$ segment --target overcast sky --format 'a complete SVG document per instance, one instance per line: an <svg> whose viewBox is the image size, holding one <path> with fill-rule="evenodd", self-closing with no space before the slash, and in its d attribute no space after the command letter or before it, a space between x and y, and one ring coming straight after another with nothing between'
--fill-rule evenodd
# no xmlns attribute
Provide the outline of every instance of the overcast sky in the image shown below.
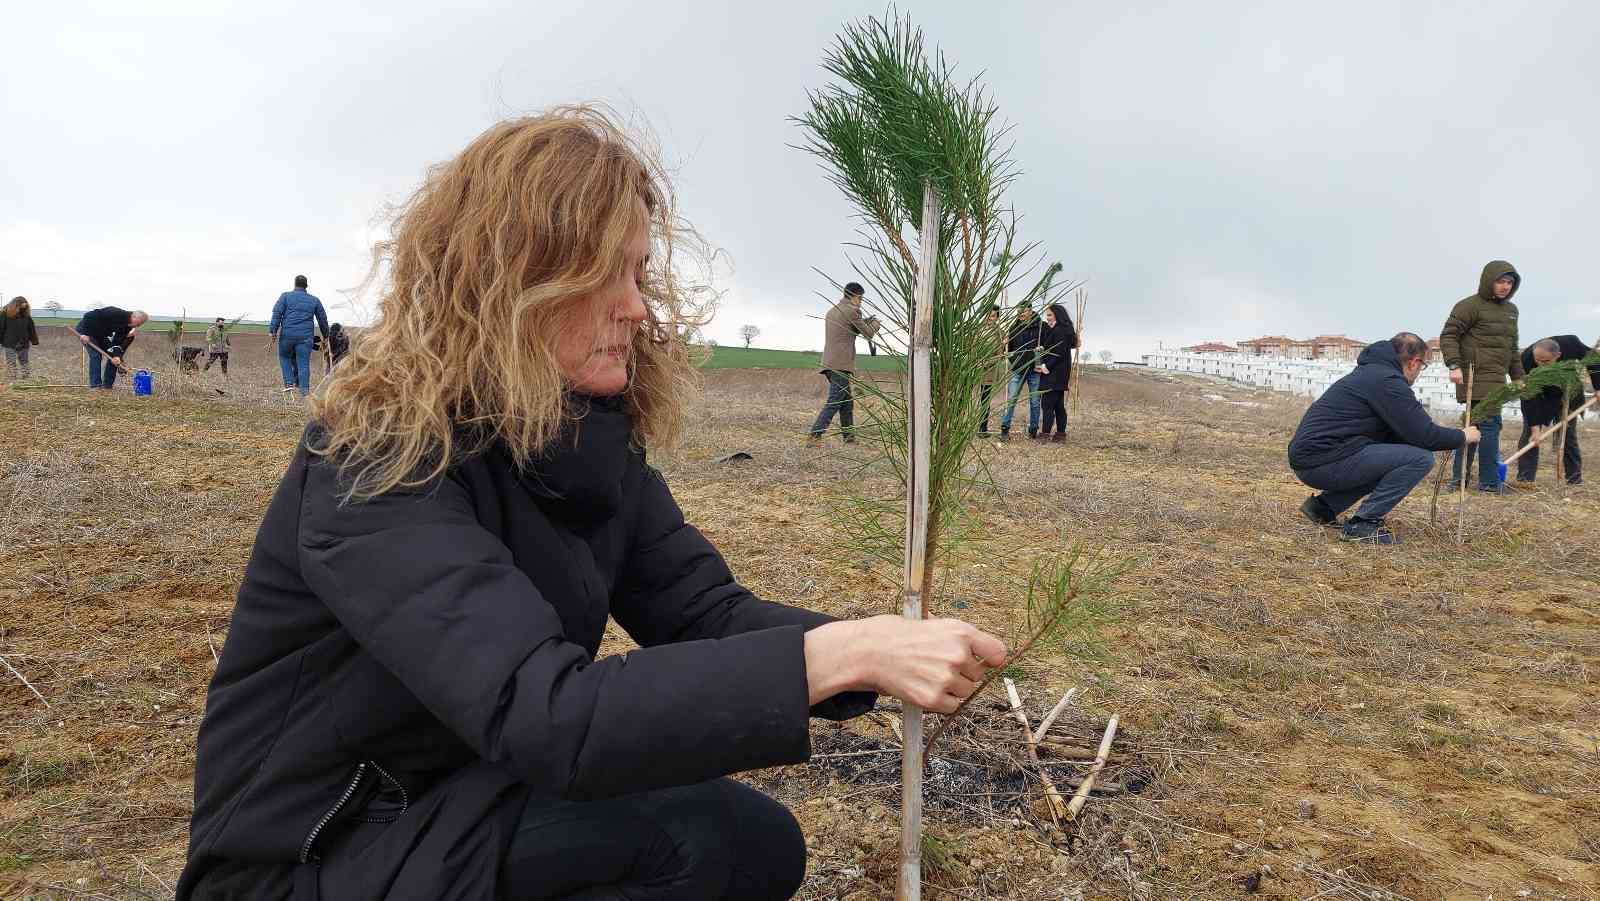
<svg viewBox="0 0 1600 901"><path fill-rule="evenodd" d="M762 328L761 346L818 348L826 282L813 267L848 280L841 244L851 239L850 210L797 143L806 90L825 83L818 60L845 20L885 9L879 4L464 3L449 11L433 4L146 2L8 4L1 39L0 291L78 308L111 304L173 314L262 316L301 271L332 308L364 274L375 215L496 119L560 103L598 99L650 123L674 172L682 210L734 263L712 336L730 344L743 323ZM1522 271L1523 338L1573 332L1590 341L1600 334L1600 288L1593 273L1600 212L1593 169L1600 158L1600 5L1579 2L1264 4L916 3L913 17L967 74L982 71L1014 133L1021 176L1010 193L1026 233L1091 287L1085 346L1130 355L1155 346L1276 333L1384 337L1402 328L1435 335L1451 303L1474 290L1484 261L1507 257Z"/></svg>

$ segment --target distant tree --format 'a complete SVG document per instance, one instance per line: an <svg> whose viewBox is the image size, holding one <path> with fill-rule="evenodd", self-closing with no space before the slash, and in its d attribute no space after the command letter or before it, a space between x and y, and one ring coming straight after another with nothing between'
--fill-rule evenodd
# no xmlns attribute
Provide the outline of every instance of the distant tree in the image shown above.
<svg viewBox="0 0 1600 901"><path fill-rule="evenodd" d="M46 312L54 315L59 314L63 307L60 301L52 300L44 303L43 308Z"/></svg>
<svg viewBox="0 0 1600 901"><path fill-rule="evenodd" d="M740 327L738 334L744 342L744 347L749 348L753 340L758 337L762 333L757 326L748 324Z"/></svg>
<svg viewBox="0 0 1600 901"><path fill-rule="evenodd" d="M1103 350L1098 353L1098 358L1104 363L1111 363L1114 359L1114 354L1108 350Z"/></svg>

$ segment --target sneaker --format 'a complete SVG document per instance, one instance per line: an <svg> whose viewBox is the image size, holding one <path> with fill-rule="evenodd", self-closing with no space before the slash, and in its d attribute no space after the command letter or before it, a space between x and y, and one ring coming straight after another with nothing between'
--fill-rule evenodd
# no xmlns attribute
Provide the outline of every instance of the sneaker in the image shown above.
<svg viewBox="0 0 1600 901"><path fill-rule="evenodd" d="M1028 432L1028 437L1035 440L1038 438L1038 434L1037 429L1030 429Z"/></svg>
<svg viewBox="0 0 1600 901"><path fill-rule="evenodd" d="M1341 529L1341 539L1350 541L1369 542L1381 545L1394 545L1401 542L1381 520L1373 521L1352 516Z"/></svg>
<svg viewBox="0 0 1600 901"><path fill-rule="evenodd" d="M1481 484L1477 486L1477 490L1482 493L1498 495L1513 495L1517 491L1502 483L1498 483L1490 485L1485 485Z"/></svg>
<svg viewBox="0 0 1600 901"><path fill-rule="evenodd" d="M1572 486L1581 486L1583 483L1582 476L1570 478L1567 481L1567 485Z"/></svg>
<svg viewBox="0 0 1600 901"><path fill-rule="evenodd" d="M1064 443L1066 437L1064 433L1056 433L1049 436L1050 443Z"/></svg>
<svg viewBox="0 0 1600 901"><path fill-rule="evenodd" d="M1337 516L1319 495L1311 495L1300 507L1301 512L1312 522L1320 526L1334 526L1339 524Z"/></svg>

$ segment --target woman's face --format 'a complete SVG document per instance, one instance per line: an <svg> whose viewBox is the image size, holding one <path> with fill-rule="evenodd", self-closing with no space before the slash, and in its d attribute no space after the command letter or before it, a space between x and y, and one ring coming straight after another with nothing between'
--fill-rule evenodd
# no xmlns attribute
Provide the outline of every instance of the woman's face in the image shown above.
<svg viewBox="0 0 1600 901"><path fill-rule="evenodd" d="M1043 312L1043 317L1045 324L1049 327L1054 327L1056 324L1056 317L1054 311L1048 308Z"/></svg>
<svg viewBox="0 0 1600 901"><path fill-rule="evenodd" d="M570 391L593 396L610 396L622 393L627 388L632 345L638 327L648 316L641 289L649 254L649 232L643 225L625 247L622 271L616 280L577 304L572 326L563 330L561 342L556 349L557 362Z"/></svg>

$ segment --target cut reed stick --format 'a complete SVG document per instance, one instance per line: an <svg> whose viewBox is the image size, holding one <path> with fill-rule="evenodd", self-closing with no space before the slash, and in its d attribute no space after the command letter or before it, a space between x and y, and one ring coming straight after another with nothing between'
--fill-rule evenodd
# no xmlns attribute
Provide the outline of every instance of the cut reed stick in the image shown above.
<svg viewBox="0 0 1600 901"><path fill-rule="evenodd" d="M7 661L3 655L0 655L0 663L18 679L47 709L51 707L49 703L39 691L16 669Z"/></svg>
<svg viewBox="0 0 1600 901"><path fill-rule="evenodd" d="M1094 762L1090 770L1078 787L1067 811L1068 822L1074 820L1083 807L1096 779L1106 764L1116 733L1119 721L1117 716L1111 716L1101 742Z"/></svg>
<svg viewBox="0 0 1600 901"><path fill-rule="evenodd" d="M1080 287L1075 293L1075 328L1077 336L1076 345L1071 351L1073 362L1068 389L1071 396L1072 411L1075 416L1079 405L1081 374L1081 347L1087 303L1087 292Z"/></svg>
<svg viewBox="0 0 1600 901"><path fill-rule="evenodd" d="M1435 480L1433 494L1430 509L1430 523L1438 523L1438 502L1449 458L1449 454L1440 454L1439 467ZM1470 396L1462 415L1462 426L1464 430L1470 423L1470 415L1472 407ZM1454 452L1462 456L1464 468L1465 453L1468 446L1464 440L1461 447Z"/></svg>
<svg viewBox="0 0 1600 901"><path fill-rule="evenodd" d="M1458 500L1458 513L1457 540L1458 544L1464 544L1465 530L1467 479L1471 461L1469 443L1464 442L1459 459L1461 463L1460 496ZM1474 403L1473 390L1475 374L1475 365L1469 368L1467 378L1465 419L1470 427L1470 411ZM1478 453L1480 457L1485 451L1480 442Z"/></svg>
<svg viewBox="0 0 1600 901"><path fill-rule="evenodd" d="M923 620L929 519L929 471L930 467L934 280L937 274L941 199L930 181L924 185L922 217L913 300L914 304L906 403L908 413L907 434L906 535L904 550L904 582L903 617L913 620ZM902 738L902 829L897 901L920 901L924 757L922 708L907 702L903 707Z"/></svg>
<svg viewBox="0 0 1600 901"><path fill-rule="evenodd" d="M1010 704L1011 712L1023 728L1028 757L1035 765L1044 788L1053 821L1058 828L1065 813L1064 801L1047 772L1040 765L1040 760L1037 749L1037 740L1027 718L1014 683L1010 678L1004 678L1003 682Z"/></svg>
<svg viewBox="0 0 1600 901"><path fill-rule="evenodd" d="M1033 741L1037 743L1044 740L1050 728L1076 695L1078 691L1076 686L1067 691L1053 708L1044 718L1033 734Z"/></svg>

